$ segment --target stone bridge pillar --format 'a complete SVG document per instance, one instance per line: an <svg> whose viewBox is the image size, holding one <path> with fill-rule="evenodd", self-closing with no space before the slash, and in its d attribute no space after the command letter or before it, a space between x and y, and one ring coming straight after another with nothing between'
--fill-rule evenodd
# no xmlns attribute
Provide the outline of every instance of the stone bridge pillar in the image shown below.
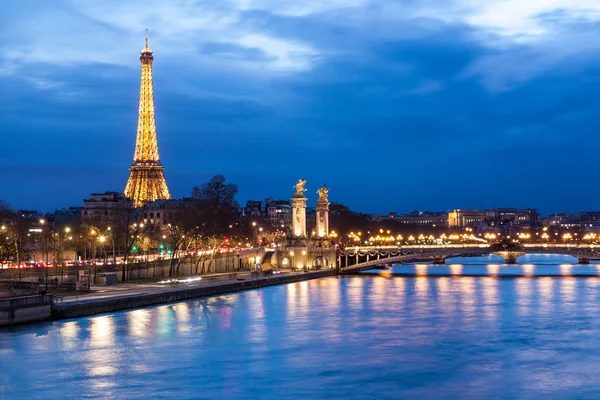
<svg viewBox="0 0 600 400"><path fill-rule="evenodd" d="M503 258L506 264L516 264L516 262L517 258L521 256L526 254L525 252L511 251L502 251L500 252L494 252L493 254L497 255Z"/></svg>

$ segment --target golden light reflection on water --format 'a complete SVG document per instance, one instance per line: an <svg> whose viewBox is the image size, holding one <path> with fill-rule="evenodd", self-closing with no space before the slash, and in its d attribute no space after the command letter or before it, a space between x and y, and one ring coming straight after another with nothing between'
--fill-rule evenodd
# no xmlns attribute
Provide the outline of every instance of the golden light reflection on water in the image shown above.
<svg viewBox="0 0 600 400"><path fill-rule="evenodd" d="M417 297L424 298L428 297L428 291L430 279L429 279L425 276L420 276L415 279L414 283L415 287L415 293Z"/></svg>
<svg viewBox="0 0 600 400"><path fill-rule="evenodd" d="M488 278L483 278L481 282L483 287L482 286L483 302L483 307L484 315L491 321L497 320L498 316L499 301L498 294L498 285L500 281L498 279Z"/></svg>
<svg viewBox="0 0 600 400"><path fill-rule="evenodd" d="M329 281L327 286L331 286L325 291L330 295L323 301L328 310L333 313L340 312L341 302L341 280L336 278L326 279Z"/></svg>
<svg viewBox="0 0 600 400"><path fill-rule="evenodd" d="M535 281L538 283L538 291L539 307L543 312L548 313L551 311L551 307L554 288L554 278L550 277L541 277Z"/></svg>
<svg viewBox="0 0 600 400"><path fill-rule="evenodd" d="M426 264L415 264L414 266L415 268L415 272L416 276L427 276L428 274L428 270L429 266Z"/></svg>
<svg viewBox="0 0 600 400"><path fill-rule="evenodd" d="M309 282L307 281L303 281L299 283L299 292L298 294L299 304L302 310L306 310L309 306Z"/></svg>
<svg viewBox="0 0 600 400"><path fill-rule="evenodd" d="M366 280L364 279L354 279L349 281L348 285L347 296L347 304L351 309L355 310L359 310L363 308L364 285Z"/></svg>
<svg viewBox="0 0 600 400"><path fill-rule="evenodd" d="M476 297L475 284L476 280L472 277L463 277L458 280L460 286L461 302L461 310L466 317L473 317L475 313L477 301Z"/></svg>
<svg viewBox="0 0 600 400"><path fill-rule="evenodd" d="M172 328L174 324L174 320L173 311L171 306L161 306L156 309L158 315L158 319L157 323L158 329L158 333L162 336L170 335L172 332Z"/></svg>
<svg viewBox="0 0 600 400"><path fill-rule="evenodd" d="M294 320L298 313L297 306L297 300L298 302L297 296L299 292L299 283L293 283L286 285L286 298L287 310L286 315L290 320Z"/></svg>
<svg viewBox="0 0 600 400"><path fill-rule="evenodd" d="M530 279L516 279L515 282L517 298L516 300L517 306L517 312L521 315L528 315L532 312L531 302L532 304L533 285L535 281Z"/></svg>
<svg viewBox="0 0 600 400"><path fill-rule="evenodd" d="M449 267L450 271L450 274L453 275L460 276L461 274L462 276L463 266L462 264L451 264Z"/></svg>
<svg viewBox="0 0 600 400"><path fill-rule="evenodd" d="M143 337L149 335L150 323L150 318L151 312L147 309L138 309L127 313L128 326L129 330L129 334L135 337Z"/></svg>
<svg viewBox="0 0 600 400"><path fill-rule="evenodd" d="M186 332L191 330L192 328L190 321L191 321L191 316L190 305L187 303L179 303L173 306L173 310L175 311L175 316L177 323L177 328L176 328L178 332Z"/></svg>
<svg viewBox="0 0 600 400"><path fill-rule="evenodd" d="M248 311L251 318L252 322L249 326L248 339L251 344L263 343L267 340L266 336L267 330L265 317L264 298L264 291L256 291L254 292L247 292L251 299L248 303ZM302 293L302 296L308 297L307 293ZM308 282L301 282L300 288L302 288L302 283L308 284Z"/></svg>
<svg viewBox="0 0 600 400"><path fill-rule="evenodd" d="M88 350L84 353L86 358L84 365L88 377L95 378L88 381L94 389L105 390L118 386L115 378L117 371L115 364L118 360L115 354L115 323L112 315L106 316L95 317L91 319L90 336L90 344L92 348ZM115 396L109 392L103 392L108 399Z"/></svg>
<svg viewBox="0 0 600 400"><path fill-rule="evenodd" d="M559 280L560 284L560 293L562 300L561 304L566 305L572 306L574 303L576 292L576 284L577 278L573 277L569 277L567 278L563 278Z"/></svg>
<svg viewBox="0 0 600 400"><path fill-rule="evenodd" d="M533 264L522 264L521 267L523 272L523 276L527 277L531 277L534 276L535 272L535 265Z"/></svg>
<svg viewBox="0 0 600 400"><path fill-rule="evenodd" d="M400 306L404 303L406 294L406 278L401 277L397 277L392 281L393 285L393 291L392 295L394 299L394 303Z"/></svg>
<svg viewBox="0 0 600 400"><path fill-rule="evenodd" d="M571 276L572 274L572 267L574 267L570 264L560 264L559 267L560 274L563 276Z"/></svg>
<svg viewBox="0 0 600 400"><path fill-rule="evenodd" d="M499 267L500 269L499 265L495 264L488 264L487 263L486 268L488 275L492 276L496 276L498 275Z"/></svg>
<svg viewBox="0 0 600 400"><path fill-rule="evenodd" d="M386 280L377 278L369 281L373 284L370 290L369 300L374 310L381 312L385 311L385 307L389 300L386 292L387 282Z"/></svg>
<svg viewBox="0 0 600 400"><path fill-rule="evenodd" d="M436 288L438 296L438 303L441 310L448 314L452 313L455 307L451 293L451 288L450 284L451 282L450 278L444 277L440 277L434 281Z"/></svg>
<svg viewBox="0 0 600 400"><path fill-rule="evenodd" d="M110 375L114 375L116 372L116 368L113 367L109 365L100 365L96 366L93 366L89 368L88 369L88 376L94 377Z"/></svg>
<svg viewBox="0 0 600 400"><path fill-rule="evenodd" d="M60 334L65 338L76 338L78 334L80 329L79 327L79 323L76 321L69 321L71 322L66 322L61 326L60 330Z"/></svg>
<svg viewBox="0 0 600 400"><path fill-rule="evenodd" d="M114 323L113 316L101 316L99 317L92 318L90 331L91 335L91 345L94 347L103 347L114 344Z"/></svg>

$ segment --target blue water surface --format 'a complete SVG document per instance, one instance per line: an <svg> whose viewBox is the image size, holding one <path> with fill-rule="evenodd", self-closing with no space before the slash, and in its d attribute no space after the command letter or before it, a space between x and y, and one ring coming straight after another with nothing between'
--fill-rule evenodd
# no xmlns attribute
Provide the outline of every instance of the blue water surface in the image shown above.
<svg viewBox="0 0 600 400"><path fill-rule="evenodd" d="M359 399L547 399L600 398L600 279L596 277L520 277L504 279L488 276L401 277L369 275L328 278L85 318L37 324L0 331L0 399L160 398ZM490 260L481 258L482 267Z"/></svg>

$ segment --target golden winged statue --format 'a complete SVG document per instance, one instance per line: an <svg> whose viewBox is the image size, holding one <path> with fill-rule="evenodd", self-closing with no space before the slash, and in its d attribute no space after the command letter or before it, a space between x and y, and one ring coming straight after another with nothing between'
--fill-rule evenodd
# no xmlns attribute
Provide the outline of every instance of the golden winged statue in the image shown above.
<svg viewBox="0 0 600 400"><path fill-rule="evenodd" d="M295 196L303 196L303 192L307 191L306 190L304 187L306 183L306 180L299 179L298 183L295 185L295 189L296 191Z"/></svg>
<svg viewBox="0 0 600 400"><path fill-rule="evenodd" d="M317 190L318 196L319 194L319 199L317 200L328 200L328 193L330 189L325 186Z"/></svg>

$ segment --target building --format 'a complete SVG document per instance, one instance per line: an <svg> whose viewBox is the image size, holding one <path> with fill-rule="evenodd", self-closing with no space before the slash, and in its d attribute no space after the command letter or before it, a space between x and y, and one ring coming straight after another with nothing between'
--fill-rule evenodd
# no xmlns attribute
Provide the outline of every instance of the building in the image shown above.
<svg viewBox="0 0 600 400"><path fill-rule="evenodd" d="M427 212L414 211L410 213L402 214L390 213L387 219L392 220L404 225L411 225L432 227L439 228L446 228L448 225L448 213L444 212Z"/></svg>
<svg viewBox="0 0 600 400"><path fill-rule="evenodd" d="M89 199L83 200L84 205L81 211L81 221L86 224L93 225L109 225L113 223L123 215L131 211L131 201L126 198L123 193L115 192L93 193Z"/></svg>
<svg viewBox="0 0 600 400"><path fill-rule="evenodd" d="M260 201L251 200L247 201L245 206L240 209L240 218L251 218L253 217L266 219L275 227L281 228L282 224L284 228L290 227L292 222L292 207L289 200L274 200L271 198L267 198L266 200Z"/></svg>
<svg viewBox="0 0 600 400"><path fill-rule="evenodd" d="M485 222L487 217L487 210L470 210L456 209L448 213L448 228L459 228L468 227L478 222Z"/></svg>
<svg viewBox="0 0 600 400"><path fill-rule="evenodd" d="M262 217L266 206L265 202L261 201L248 200L245 207L240 210L241 217Z"/></svg>
<svg viewBox="0 0 600 400"><path fill-rule="evenodd" d="M285 200L275 200L269 199L267 202L266 211L267 217L272 225L278 227L286 228L291 226L292 220L292 207L289 201Z"/></svg>
<svg viewBox="0 0 600 400"><path fill-rule="evenodd" d="M580 226L585 227L593 227L600 226L600 212L599 212L585 211L587 212L582 212L578 213L578 220Z"/></svg>
<svg viewBox="0 0 600 400"><path fill-rule="evenodd" d="M540 216L536 209L527 209L505 208L493 208L488 211L486 221L491 226L495 226L509 224L523 226L531 226L538 225L540 221Z"/></svg>
<svg viewBox="0 0 600 400"><path fill-rule="evenodd" d="M58 226L71 225L78 225L82 219L82 215L83 207L74 207L72 206L67 209L65 208L58 210L56 210L52 213L47 214L46 218L53 223Z"/></svg>
<svg viewBox="0 0 600 400"><path fill-rule="evenodd" d="M490 226L512 225L525 226L533 226L539 224L540 220L539 214L536 209L498 208L493 208L489 210L468 210L456 209L448 213L448 228L458 228L471 227L476 224L484 223Z"/></svg>
<svg viewBox="0 0 600 400"><path fill-rule="evenodd" d="M149 230L160 230L161 226L176 222L178 211L188 205L193 204L195 200L191 198L185 198L181 199L158 200L144 205L140 220L144 223Z"/></svg>
<svg viewBox="0 0 600 400"><path fill-rule="evenodd" d="M600 226L600 212L586 211L587 212L571 213L562 213L549 215L543 219L543 225L551 227L569 228L582 227L587 228Z"/></svg>

